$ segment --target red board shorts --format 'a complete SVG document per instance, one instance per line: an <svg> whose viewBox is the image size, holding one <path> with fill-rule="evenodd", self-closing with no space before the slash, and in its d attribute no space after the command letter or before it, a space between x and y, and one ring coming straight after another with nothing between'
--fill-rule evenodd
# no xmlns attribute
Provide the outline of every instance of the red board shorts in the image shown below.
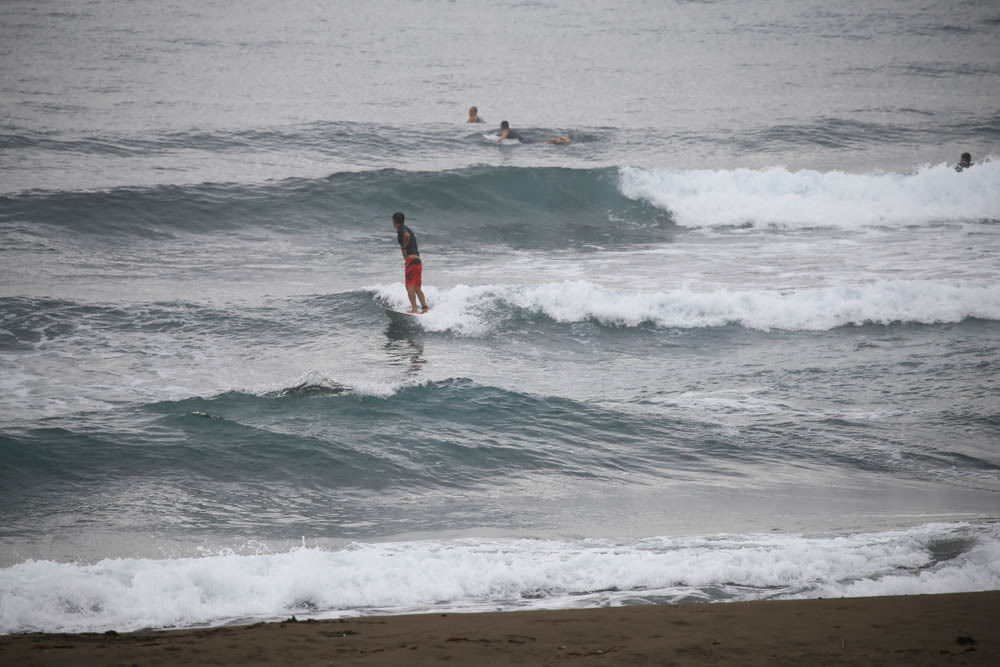
<svg viewBox="0 0 1000 667"><path fill-rule="evenodd" d="M411 257L406 260L405 267L405 285L408 287L413 287L418 290L422 288L422 264L420 258L416 257Z"/></svg>

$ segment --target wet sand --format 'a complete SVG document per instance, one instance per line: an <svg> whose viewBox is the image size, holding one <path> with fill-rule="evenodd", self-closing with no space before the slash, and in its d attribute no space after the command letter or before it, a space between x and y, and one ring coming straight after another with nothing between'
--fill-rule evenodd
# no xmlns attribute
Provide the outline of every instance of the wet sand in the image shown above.
<svg viewBox="0 0 1000 667"><path fill-rule="evenodd" d="M429 614L314 621L292 621L200 629L122 633L56 634L38 633L0 636L0 665L141 665L323 665L400 666L446 664L463 665L812 665L1000 665L1000 591L977 593L869 598L828 599L465 614Z"/></svg>

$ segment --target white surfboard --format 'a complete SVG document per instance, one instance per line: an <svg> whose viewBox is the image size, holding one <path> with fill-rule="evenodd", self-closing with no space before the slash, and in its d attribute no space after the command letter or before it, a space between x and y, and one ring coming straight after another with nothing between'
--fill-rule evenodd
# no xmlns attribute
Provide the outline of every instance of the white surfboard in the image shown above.
<svg viewBox="0 0 1000 667"><path fill-rule="evenodd" d="M402 322L407 323L415 321L423 315L422 313L412 313L408 311L400 311L388 308L384 308L386 313L393 322Z"/></svg>

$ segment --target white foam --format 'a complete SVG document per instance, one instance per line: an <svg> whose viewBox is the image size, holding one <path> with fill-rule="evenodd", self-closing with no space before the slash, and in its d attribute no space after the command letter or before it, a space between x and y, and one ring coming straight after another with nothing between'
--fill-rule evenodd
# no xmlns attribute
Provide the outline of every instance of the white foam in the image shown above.
<svg viewBox="0 0 1000 667"><path fill-rule="evenodd" d="M915 573L886 573L880 576L866 578L856 581L825 582L811 592L809 596L834 597L851 597L930 594L987 590L996 590L1000 577L1000 542L990 541L976 546L955 562Z"/></svg>
<svg viewBox="0 0 1000 667"><path fill-rule="evenodd" d="M195 558L159 559L108 559L92 564L28 561L0 570L0 632L47 631L96 631L212 624L256 618L280 618L290 614L328 616L439 610L491 610L532 606L550 608L615 604L638 598L662 601L712 597L727 599L974 591L1000 588L1000 527L934 524L906 530L834 537L771 534L649 538L637 541L496 539L355 544L341 548L301 547L282 553L239 555L229 552ZM943 562L934 563L933 544L943 540L969 543L971 547Z"/></svg>
<svg viewBox="0 0 1000 667"><path fill-rule="evenodd" d="M499 304L498 299L508 289L503 286L471 286L459 284L449 289L441 289L431 286L424 286L423 290L430 306L430 310L420 316L415 323L428 331L451 331L461 335L476 336L486 334L499 319L499 315L495 312ZM405 287L401 282L389 285L376 285L369 288L375 292L378 298L396 310L409 309L409 304L405 296Z"/></svg>
<svg viewBox="0 0 1000 667"><path fill-rule="evenodd" d="M585 280L546 283L530 286L461 286L431 291L432 310L419 321L426 331L449 331L468 336L481 336L513 316L512 309L519 309L567 323L594 320L608 326L636 326L647 322L666 327L689 328L712 327L735 324L753 329L826 330L847 325L905 323L954 323L970 317L1000 320L1000 285L983 285L962 281L883 280L855 286L837 286L779 291L762 289L746 290L718 289L700 292L687 287L659 292L627 292L608 289ZM379 297L396 305L401 285L375 287Z"/></svg>
<svg viewBox="0 0 1000 667"><path fill-rule="evenodd" d="M702 228L727 225L775 226L785 228L828 227L849 229L872 226L896 227L946 222L974 222L1000 219L1000 162L986 161L960 173L947 164L921 167L916 173L881 173L855 174L842 172L790 171L784 168L716 170L642 169L623 166L619 171L621 193L630 198L647 201L672 213L677 224L688 228Z"/></svg>

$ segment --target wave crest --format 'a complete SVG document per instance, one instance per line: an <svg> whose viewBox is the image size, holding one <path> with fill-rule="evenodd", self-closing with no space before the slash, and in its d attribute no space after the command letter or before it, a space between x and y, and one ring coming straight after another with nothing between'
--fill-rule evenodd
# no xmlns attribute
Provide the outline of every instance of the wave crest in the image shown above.
<svg viewBox="0 0 1000 667"><path fill-rule="evenodd" d="M325 617L428 611L587 607L627 603L648 603L936 593L992 590L1000 584L997 555L1000 537L995 528L955 524L931 524L898 531L837 536L768 535L675 537L656 537L635 541L589 540L473 539L446 541L356 543L340 547L306 546L273 552L254 543L245 555L226 548L222 553L174 559L110 558L93 564L28 561L0 570L0 591L6 602L0 609L0 632L132 630L221 623L226 619L276 619L290 614ZM942 547L955 552L940 558Z"/></svg>
<svg viewBox="0 0 1000 667"><path fill-rule="evenodd" d="M561 323L592 321L608 327L636 327L647 324L668 328L701 328L734 325L765 331L774 329L808 331L821 331L849 325L909 323L924 324L953 323L969 318L1000 320L1000 285L976 285L967 283L912 280L890 280L852 287L826 287L783 291L714 289L708 292L682 288L659 292L621 292L580 280L525 286L490 285L480 286L458 285L450 289L424 288L435 307L419 323L427 331L451 331L460 335L481 336L521 320L537 320L540 316ZM373 288L377 298L400 307L402 290L398 284Z"/></svg>
<svg viewBox="0 0 1000 667"><path fill-rule="evenodd" d="M850 229L875 226L897 227L945 222L973 222L1000 220L1000 163L987 161L961 173L946 164L926 166L911 174L893 173L852 174L838 171L822 172L809 170L791 171L781 167L761 169L704 170L648 169L622 167L619 171L621 192L627 197L646 202L670 212L678 225L690 228L737 226L796 228L825 227Z"/></svg>

